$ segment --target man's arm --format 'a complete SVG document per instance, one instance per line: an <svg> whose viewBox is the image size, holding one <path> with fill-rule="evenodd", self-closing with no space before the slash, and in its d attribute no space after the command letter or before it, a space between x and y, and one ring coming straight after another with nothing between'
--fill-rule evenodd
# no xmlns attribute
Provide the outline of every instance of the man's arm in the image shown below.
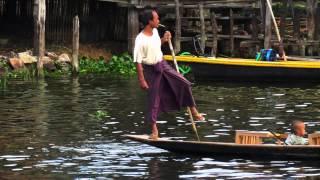
<svg viewBox="0 0 320 180"><path fill-rule="evenodd" d="M138 76L139 83L141 88L145 90L149 89L149 87L144 77L143 68L141 63L136 63L137 74Z"/></svg>

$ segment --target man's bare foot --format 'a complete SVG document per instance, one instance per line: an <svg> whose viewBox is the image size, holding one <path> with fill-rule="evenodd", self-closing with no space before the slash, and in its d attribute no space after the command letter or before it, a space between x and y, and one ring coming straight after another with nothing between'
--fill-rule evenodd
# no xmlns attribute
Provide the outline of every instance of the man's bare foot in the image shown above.
<svg viewBox="0 0 320 180"><path fill-rule="evenodd" d="M159 138L159 135L157 125L158 124L154 123L151 125L152 131L152 133L149 137L149 139L151 139L155 140Z"/></svg>
<svg viewBox="0 0 320 180"><path fill-rule="evenodd" d="M191 112L194 117L197 121L204 121L205 120L205 116L204 118L203 114L199 113L197 109L195 108L197 107L190 107Z"/></svg>
<svg viewBox="0 0 320 180"><path fill-rule="evenodd" d="M203 114L199 113L195 115L194 114L195 120L200 121L204 121L205 120L205 116L204 118Z"/></svg>
<svg viewBox="0 0 320 180"><path fill-rule="evenodd" d="M156 140L159 138L158 134L150 134L149 139Z"/></svg>

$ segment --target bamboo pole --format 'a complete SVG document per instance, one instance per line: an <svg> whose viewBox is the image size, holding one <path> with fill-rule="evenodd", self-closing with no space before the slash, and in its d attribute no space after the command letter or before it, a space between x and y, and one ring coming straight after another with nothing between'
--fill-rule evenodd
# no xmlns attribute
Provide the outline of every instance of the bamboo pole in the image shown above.
<svg viewBox="0 0 320 180"><path fill-rule="evenodd" d="M194 121L190 107L187 107L187 110L189 115L193 130L194 130L196 136L198 141L200 141L200 140L196 126ZM177 72L179 73L179 70L177 62L174 51L171 40L170 38L169 41L168 41L170 49L174 63L175 67Z"/></svg>

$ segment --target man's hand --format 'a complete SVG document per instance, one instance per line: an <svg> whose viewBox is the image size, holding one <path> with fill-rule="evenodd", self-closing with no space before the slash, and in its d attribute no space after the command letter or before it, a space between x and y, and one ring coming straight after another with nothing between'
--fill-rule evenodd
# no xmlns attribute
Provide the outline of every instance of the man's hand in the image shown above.
<svg viewBox="0 0 320 180"><path fill-rule="evenodd" d="M149 89L149 87L144 77L143 68L142 64L140 63L136 63L136 66L138 78L140 86L143 90L145 90Z"/></svg>
<svg viewBox="0 0 320 180"><path fill-rule="evenodd" d="M146 81L144 80L140 80L139 83L140 81L140 85L141 89L146 90L150 89L149 88L149 87Z"/></svg>
<svg viewBox="0 0 320 180"><path fill-rule="evenodd" d="M166 31L164 34L163 38L161 40L162 43L168 42L170 38L171 40L172 37L170 31Z"/></svg>

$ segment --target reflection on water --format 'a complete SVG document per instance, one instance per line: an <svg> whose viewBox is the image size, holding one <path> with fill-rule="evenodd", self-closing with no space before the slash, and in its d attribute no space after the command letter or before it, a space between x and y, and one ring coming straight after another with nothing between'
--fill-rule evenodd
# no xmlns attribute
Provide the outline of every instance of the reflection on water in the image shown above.
<svg viewBox="0 0 320 180"><path fill-rule="evenodd" d="M274 179L308 177L310 179L316 179L320 177L320 166L318 161L285 161L241 159L235 159L224 157L204 157L178 154L172 153L146 145L130 141L121 136L125 134L144 134L148 132L144 121L145 99L145 93L140 90L135 79L125 79L87 76L89 77L48 79L36 81L11 81L6 89L0 91L0 177L5 177L9 179L70 178L76 179L99 178L138 178L164 179L183 178L188 179L208 177L215 178L232 179L251 178ZM306 122L308 132L319 131L320 121L319 111L320 101L319 97L320 93L319 86L314 84L300 86L214 83L201 83L194 87L194 94L201 111L206 113L206 122L197 122L200 138L204 141L234 141L234 129L261 130L272 129L277 132L290 132L290 122L295 119L301 119ZM173 137L178 140L190 140L195 139L188 116L185 112L163 114L158 121L162 137ZM95 117L98 110L107 114L101 118Z"/></svg>

